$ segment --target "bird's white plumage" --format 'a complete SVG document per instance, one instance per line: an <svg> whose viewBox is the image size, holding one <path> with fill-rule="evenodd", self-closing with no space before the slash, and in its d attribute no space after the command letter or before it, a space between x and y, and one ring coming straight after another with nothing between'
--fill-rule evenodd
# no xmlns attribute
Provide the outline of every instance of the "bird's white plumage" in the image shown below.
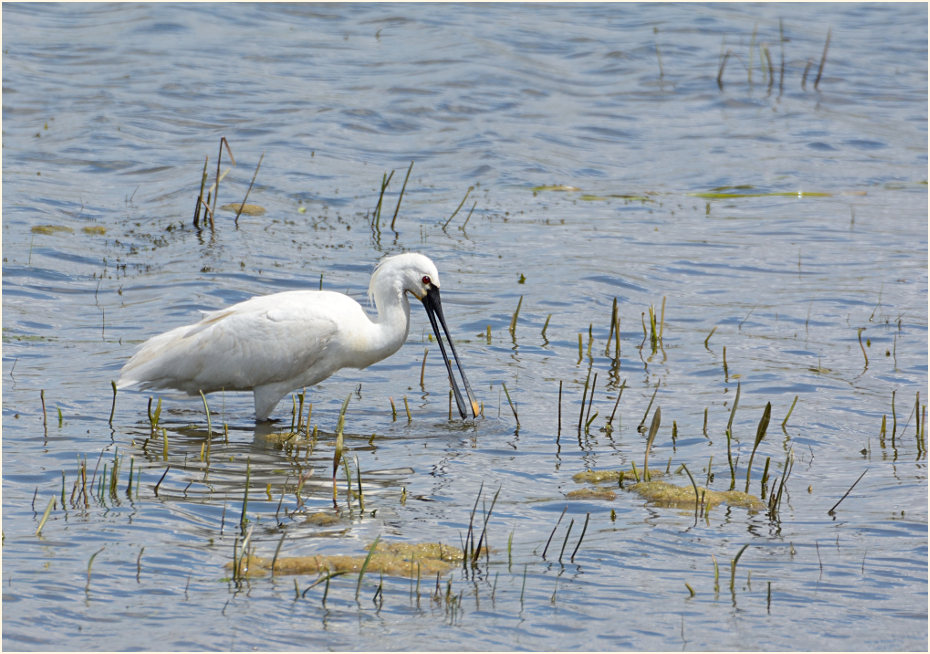
<svg viewBox="0 0 930 654"><path fill-rule="evenodd" d="M192 395L220 391L254 391L256 419L266 420L280 399L290 391L318 383L343 367L363 368L396 352L406 339L409 327L409 305L407 292L422 300L431 286L439 288L438 272L433 262L422 254L408 253L383 259L372 276L369 292L378 312L372 321L356 301L343 294L325 291L289 291L250 299L224 309L205 313L198 323L177 328L149 339L122 368L118 388L178 389Z"/></svg>

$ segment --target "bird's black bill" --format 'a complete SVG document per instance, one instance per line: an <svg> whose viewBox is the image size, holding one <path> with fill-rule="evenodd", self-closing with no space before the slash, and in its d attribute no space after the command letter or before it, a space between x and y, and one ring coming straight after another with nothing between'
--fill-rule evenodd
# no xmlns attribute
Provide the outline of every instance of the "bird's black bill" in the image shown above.
<svg viewBox="0 0 930 654"><path fill-rule="evenodd" d="M480 408L474 397L467 379L461 365L443 315L438 287L432 286L422 300L438 343L449 377L460 415L463 419L467 417L467 409L454 376L450 360L447 355L437 322L437 317L448 342L466 392L473 416L477 417Z"/></svg>

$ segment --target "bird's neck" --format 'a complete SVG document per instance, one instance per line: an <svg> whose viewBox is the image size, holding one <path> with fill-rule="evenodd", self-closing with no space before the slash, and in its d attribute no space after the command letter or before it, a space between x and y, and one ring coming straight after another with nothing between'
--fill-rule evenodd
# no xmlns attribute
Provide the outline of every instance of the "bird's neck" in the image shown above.
<svg viewBox="0 0 930 654"><path fill-rule="evenodd" d="M371 344L376 351L384 357L396 352L406 340L409 331L410 311L409 301L406 294L398 289L389 289L375 295L374 298L377 314L373 322L373 331Z"/></svg>

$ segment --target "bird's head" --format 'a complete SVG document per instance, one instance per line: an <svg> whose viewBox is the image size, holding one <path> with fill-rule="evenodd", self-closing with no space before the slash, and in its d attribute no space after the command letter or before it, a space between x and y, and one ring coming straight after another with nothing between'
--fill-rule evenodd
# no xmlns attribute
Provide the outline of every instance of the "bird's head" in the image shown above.
<svg viewBox="0 0 930 654"><path fill-rule="evenodd" d="M460 363L443 314L439 289L439 276L435 264L426 256L416 253L406 253L386 258L377 267L373 274L368 294L376 299L383 293L398 293L403 297L407 292L422 302L431 324L445 364L460 414L464 419L467 414L466 405L457 385L450 362L443 344L440 327L445 336L459 371L468 399L469 407L474 417L478 416L479 408Z"/></svg>
<svg viewBox="0 0 930 654"><path fill-rule="evenodd" d="M379 263L372 276L369 291L369 296L377 297L377 290L384 288L390 288L393 292L408 293L423 302L428 292L433 288L438 289L440 284L438 271L434 263L427 257L418 253L405 253L386 258Z"/></svg>

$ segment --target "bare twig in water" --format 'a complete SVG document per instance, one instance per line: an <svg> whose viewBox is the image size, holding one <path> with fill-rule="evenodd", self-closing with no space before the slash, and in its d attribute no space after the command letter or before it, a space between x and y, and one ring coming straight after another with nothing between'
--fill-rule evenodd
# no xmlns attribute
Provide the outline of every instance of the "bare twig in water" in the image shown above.
<svg viewBox="0 0 930 654"><path fill-rule="evenodd" d="M443 227L444 231L446 229L456 214L457 214L464 204L468 196L473 189L473 186L469 186L467 190L465 195L460 203L447 220Z"/></svg>
<svg viewBox="0 0 930 654"><path fill-rule="evenodd" d="M723 56L719 67L717 79L718 88L722 91L723 89L723 84L722 79L725 67L728 59L732 53L732 50L727 50Z"/></svg>
<svg viewBox="0 0 930 654"><path fill-rule="evenodd" d="M264 152L263 152L256 167L244 198L236 214L234 222L235 226L238 227L238 220L245 206L249 194L252 189L264 156Z"/></svg>
<svg viewBox="0 0 930 654"><path fill-rule="evenodd" d="M840 503L850 494L853 489L859 482L864 476L868 470L867 467L863 472L838 501L831 508L828 512L828 515L835 516L835 510Z"/></svg>
<svg viewBox="0 0 930 654"><path fill-rule="evenodd" d="M409 166L399 195L397 204L395 209L390 226L391 230L395 230L395 223L399 210L404 192L411 173L414 162L412 160Z"/></svg>
<svg viewBox="0 0 930 654"><path fill-rule="evenodd" d="M832 29L828 29L828 33L826 39L823 51L814 85L815 90L817 90L821 79L826 59L831 37Z"/></svg>

